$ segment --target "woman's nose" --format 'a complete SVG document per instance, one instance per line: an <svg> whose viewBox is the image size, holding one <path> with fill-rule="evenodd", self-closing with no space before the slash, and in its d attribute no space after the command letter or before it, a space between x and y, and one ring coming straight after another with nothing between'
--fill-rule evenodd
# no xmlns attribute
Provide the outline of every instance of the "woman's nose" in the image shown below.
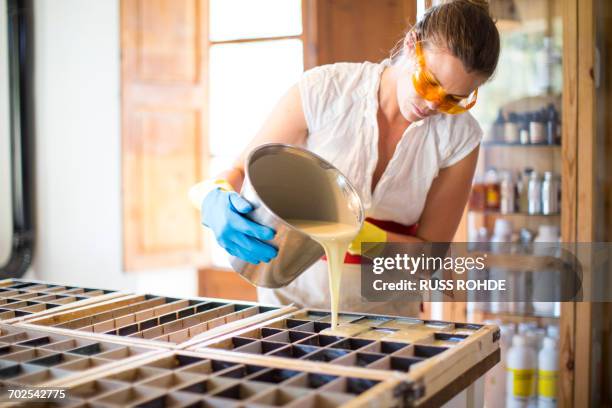
<svg viewBox="0 0 612 408"><path fill-rule="evenodd" d="M433 111L437 111L437 110L440 105L441 104L437 101L426 101L426 104L429 110Z"/></svg>

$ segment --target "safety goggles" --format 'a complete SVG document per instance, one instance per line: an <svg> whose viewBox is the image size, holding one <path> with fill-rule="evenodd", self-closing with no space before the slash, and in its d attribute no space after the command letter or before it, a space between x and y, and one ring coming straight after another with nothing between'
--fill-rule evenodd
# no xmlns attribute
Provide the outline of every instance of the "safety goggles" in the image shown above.
<svg viewBox="0 0 612 408"><path fill-rule="evenodd" d="M469 97L464 97L448 94L426 67L425 59L420 41L415 42L415 50L418 66L413 75L412 80L415 91L426 100L438 104L437 110L444 113L453 114L457 114L464 113L475 105L478 93L478 88Z"/></svg>

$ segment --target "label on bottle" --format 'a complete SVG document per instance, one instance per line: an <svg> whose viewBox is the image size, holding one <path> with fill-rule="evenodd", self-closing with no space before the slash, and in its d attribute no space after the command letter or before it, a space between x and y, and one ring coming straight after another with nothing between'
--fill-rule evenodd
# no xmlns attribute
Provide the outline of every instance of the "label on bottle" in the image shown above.
<svg viewBox="0 0 612 408"><path fill-rule="evenodd" d="M556 394L557 380L558 372L549 370L538 370L538 393L539 397L554 399L556 398Z"/></svg>
<svg viewBox="0 0 612 408"><path fill-rule="evenodd" d="M535 369L516 369L508 368L507 370L511 373L512 377L512 397L523 397L528 398L533 396L535 389Z"/></svg>

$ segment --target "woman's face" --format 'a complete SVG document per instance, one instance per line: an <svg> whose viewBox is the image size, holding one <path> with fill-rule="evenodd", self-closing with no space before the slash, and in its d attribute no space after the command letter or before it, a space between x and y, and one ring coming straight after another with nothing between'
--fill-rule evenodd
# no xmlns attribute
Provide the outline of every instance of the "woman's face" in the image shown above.
<svg viewBox="0 0 612 408"><path fill-rule="evenodd" d="M431 48L422 47L427 70L431 73L446 92L448 94L467 97L477 88L487 80L484 75L474 72L468 73L459 59L451 54L448 50L430 47ZM407 41L404 47L404 57L399 63L399 77L397 83L397 98L401 114L407 121L415 122L438 113L438 103L426 100L417 93L412 82L412 75L417 67L417 63L414 57L414 44Z"/></svg>

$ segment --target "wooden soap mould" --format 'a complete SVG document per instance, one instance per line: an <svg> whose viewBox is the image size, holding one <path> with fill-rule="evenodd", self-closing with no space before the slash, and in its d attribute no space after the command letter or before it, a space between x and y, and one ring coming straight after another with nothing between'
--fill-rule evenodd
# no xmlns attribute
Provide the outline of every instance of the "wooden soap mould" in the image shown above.
<svg viewBox="0 0 612 408"><path fill-rule="evenodd" d="M471 370L474 375L482 373L499 361L499 330L496 326L434 321L423 321L408 318L354 313L340 313L341 326L350 326L359 328L352 336L325 335L320 332L330 327L330 315L327 311L304 309L192 346L191 350L210 352L214 351L222 355L239 355L284 361L288 364L298 366L312 362L320 366L337 366L348 367L352 370L367 370L387 375L391 372L401 372L411 389L411 403L420 404L435 397L453 382L462 381L462 377ZM410 341L397 336L401 327L414 327L418 340ZM447 399L442 396L438 402Z"/></svg>
<svg viewBox="0 0 612 408"><path fill-rule="evenodd" d="M197 353L186 351L169 351L162 354L148 357L104 372L84 376L71 382L65 382L63 386L67 388L68 399L62 401L59 406L81 407L110 406L125 407L134 406L145 407L182 406L263 408L275 406L314 408L353 407L375 406L379 408L398 406L401 401L403 386L400 380L391 375L381 378L366 372L365 375L347 370L330 370L310 365L289 368L275 360L253 362L234 356L219 356L213 353Z"/></svg>
<svg viewBox="0 0 612 408"><path fill-rule="evenodd" d="M291 307L267 306L254 303L208 298L196 298L186 299L153 295L128 295L123 297L41 317L28 319L20 325L27 327L44 326L51 330L62 332L76 331L82 334L105 340L157 346L169 348L182 348L180 344L194 338L193 342L198 342L284 314L296 309ZM185 342L185 347L191 344Z"/></svg>
<svg viewBox="0 0 612 408"><path fill-rule="evenodd" d="M0 324L0 393L4 394L7 388L42 386L50 386L63 383L90 373L94 373L104 371L118 365L126 364L149 355L157 354L162 351L151 348L124 345L84 338L77 336L62 335L39 330L31 330L4 324Z"/></svg>
<svg viewBox="0 0 612 408"><path fill-rule="evenodd" d="M23 320L33 316L42 316L116 297L122 296L120 292L107 290L48 283L33 280L11 279L0 280L0 321L11 322Z"/></svg>

